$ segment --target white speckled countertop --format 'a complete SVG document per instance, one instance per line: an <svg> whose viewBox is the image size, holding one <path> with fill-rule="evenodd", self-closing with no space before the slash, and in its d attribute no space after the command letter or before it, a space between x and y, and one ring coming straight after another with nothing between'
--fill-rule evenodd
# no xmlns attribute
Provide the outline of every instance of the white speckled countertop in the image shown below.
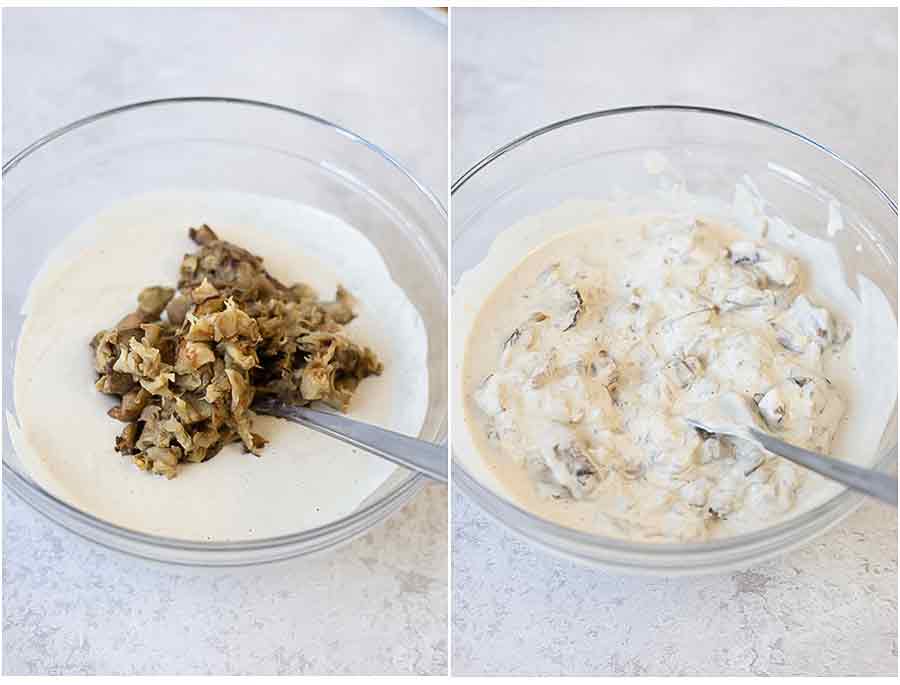
<svg viewBox="0 0 900 685"><path fill-rule="evenodd" d="M381 527L333 554L252 569L203 571L153 565L98 548L52 524L4 492L3 625L3 674L150 674L445 673L447 669L447 488L430 487ZM348 127L390 151L446 200L446 27L415 10L175 10L6 10L3 17L3 159L45 132L84 115L135 100L182 95L228 95L272 101L316 113Z"/></svg>
<svg viewBox="0 0 900 685"><path fill-rule="evenodd" d="M555 559L506 533L459 493L453 494L452 661L454 673L720 675L756 674L783 675L897 675L897 512L871 503L814 543L779 560L741 572L695 579L654 579L613 575ZM676 102L729 108L773 119L821 140L874 176L895 198L897 194L897 10L457 10L453 10L453 177L499 145L541 125L582 112L622 105Z"/></svg>

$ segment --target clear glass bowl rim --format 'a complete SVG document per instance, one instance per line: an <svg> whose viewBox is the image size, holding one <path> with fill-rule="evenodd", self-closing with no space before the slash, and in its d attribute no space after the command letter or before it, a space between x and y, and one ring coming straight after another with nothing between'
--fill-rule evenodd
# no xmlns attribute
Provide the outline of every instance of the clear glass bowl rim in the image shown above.
<svg viewBox="0 0 900 685"><path fill-rule="evenodd" d="M291 534L245 541L194 541L149 534L116 525L85 512L58 498L9 464L3 456L3 484L44 516L83 537L83 533L46 514L45 507L65 513L87 527L152 548L185 552L230 553L273 550L283 547L299 547L336 534L369 520L376 524L387 516L396 502L404 503L427 484L427 477L417 473L411 473L380 498L346 516L324 525ZM135 110L160 106L186 104L220 104L252 107L289 114L317 124L368 148L405 176L446 221L447 212L440 200L400 162L380 147L348 129L316 115L286 106L256 100L223 96L184 96L138 101L95 113L62 126L37 139L5 162L2 167L2 179L27 157L56 139L93 122ZM28 495L43 500L41 508L29 501ZM133 556L147 556L134 550L116 548ZM110 546L100 541L90 538L94 543ZM303 555L302 550L289 556ZM260 563L254 559L246 563Z"/></svg>
<svg viewBox="0 0 900 685"><path fill-rule="evenodd" d="M808 539L795 540L797 530L809 532L811 537L835 525L859 507L866 497L848 489L815 508L770 527L722 539L698 543L656 543L634 542L592 534L565 527L534 515L484 486L454 458L452 465L452 482L457 485L492 518L521 535L529 537L526 530L505 520L496 510L520 517L529 526L555 542L532 540L552 551L577 560L614 566L631 566L637 562L705 560L719 552L749 551L764 545L762 557L768 557ZM554 122L527 133L501 146L478 161L452 183L450 200L472 178L504 155L521 146L544 135L565 127L600 118L652 112L692 113L732 119L775 130L812 147L832 158L860 179L885 201L894 216L898 215L898 205L873 178L829 148L801 133L765 119L729 110L692 105L658 104L628 106L584 113ZM623 554L622 558L610 559L583 555L564 547L567 540L587 548ZM897 442L879 457L876 468L888 471L897 460ZM771 548L774 541L779 549Z"/></svg>

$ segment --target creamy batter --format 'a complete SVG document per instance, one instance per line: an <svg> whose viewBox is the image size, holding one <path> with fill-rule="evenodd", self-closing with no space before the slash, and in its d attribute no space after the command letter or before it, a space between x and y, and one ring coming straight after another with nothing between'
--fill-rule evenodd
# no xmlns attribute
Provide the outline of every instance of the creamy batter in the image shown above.
<svg viewBox="0 0 900 685"><path fill-rule="evenodd" d="M833 265L822 259L823 247L801 239L791 250L742 227L736 212L709 214L692 210L621 215L607 209L597 221L534 246L501 278L487 278L514 240L504 239L476 271L465 276L457 294L467 338L460 386L465 430L454 434L455 450L471 468L477 453L488 475L484 480L541 516L583 530L641 541L697 541L763 527L806 508L834 489L820 478L741 440L699 434L683 418L712 419L723 401L736 393L751 401L759 423L787 441L827 454L835 449L835 434L853 435L854 454L874 455L874 444L863 433L881 434L865 418L884 426L893 406L896 388L877 407L864 400L860 382L867 368L878 373L869 354L895 366L872 348L872 306L885 318L881 340L895 339L889 305L875 286L860 284L865 306L831 274L813 273ZM514 231L525 244L552 221L542 217ZM797 231L774 223L778 241ZM743 187L735 204L747 204L750 193Z"/></svg>
<svg viewBox="0 0 900 685"><path fill-rule="evenodd" d="M271 441L260 458L244 452L238 444L229 445L207 463L186 465L172 481L139 471L111 448L120 425L104 414L113 400L93 391L89 344L92 333L133 308L136 295L147 283L170 283L183 254L192 250L185 227L204 222L214 225L222 238L240 243L262 257L271 274L282 281L303 281L330 298L339 282L358 297L357 318L346 327L353 339L378 351L385 367L383 375L361 383L349 409L352 417L410 435L419 434L428 407L427 338L422 320L401 289L392 281L380 254L361 232L318 210L275 198L235 193L163 192L140 196L114 206L75 231L56 252L31 287L16 356L15 385L16 417L7 416L17 453L31 475L44 487L82 510L128 528L182 539L237 540L288 534L333 521L353 511L397 471L394 465L314 432L272 417L256 417L255 424Z"/></svg>

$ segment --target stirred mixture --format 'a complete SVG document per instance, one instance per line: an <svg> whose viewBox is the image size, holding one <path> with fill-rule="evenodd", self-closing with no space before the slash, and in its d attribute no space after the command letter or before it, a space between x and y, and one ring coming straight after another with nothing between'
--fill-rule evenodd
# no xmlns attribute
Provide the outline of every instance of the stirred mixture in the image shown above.
<svg viewBox="0 0 900 685"><path fill-rule="evenodd" d="M632 539L696 541L719 535L727 523L754 527L792 511L805 476L803 470L748 443L695 430L684 422L686 416L702 419L722 397L735 392L750 400L764 426L789 442L827 454L846 410L842 390L828 377L850 338L850 328L807 292L803 263L763 241L751 241L734 229L710 220L669 217L566 234L533 253L503 281L483 308L468 347L466 367L472 420L499 472L512 468L524 472L538 496L549 502L573 502L587 519L586 526ZM500 344L486 345L494 334Z"/></svg>

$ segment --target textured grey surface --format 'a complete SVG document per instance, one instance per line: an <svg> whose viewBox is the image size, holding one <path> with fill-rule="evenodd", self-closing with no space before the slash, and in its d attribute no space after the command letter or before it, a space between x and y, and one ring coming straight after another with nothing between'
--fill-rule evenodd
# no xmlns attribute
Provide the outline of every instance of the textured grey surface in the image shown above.
<svg viewBox="0 0 900 685"><path fill-rule="evenodd" d="M224 95L269 101L314 113L357 132L401 160L440 197L447 198L447 27L413 9L212 9L134 8L130 9L5 9L3 31L3 159L50 130L96 111L138 100L189 95Z"/></svg>
<svg viewBox="0 0 900 685"><path fill-rule="evenodd" d="M452 660L454 673L555 674L897 674L897 512L871 503L816 542L783 558L742 572L696 579L663 579L617 576L558 560L507 534L460 494L453 493ZM734 109L768 118L801 131L829 145L878 179L895 198L897 193L897 10L453 10L452 168L455 177L494 148L538 126L585 111L632 104L687 103Z"/></svg>
<svg viewBox="0 0 900 685"><path fill-rule="evenodd" d="M446 488L433 487L384 524L344 548L322 556L245 569L202 570L165 566L134 559L91 545L46 520L9 495L4 502L3 666L5 674L384 674L445 673L447 669Z"/></svg>
<svg viewBox="0 0 900 685"><path fill-rule="evenodd" d="M447 488L430 487L381 527L333 554L254 569L203 571L148 564L93 546L49 523L20 502L4 494L3 623L3 669L6 674L231 673L445 673L447 669ZM4 159L41 134L83 115L135 100L182 95L227 95L266 100L304 109L347 126L393 153L445 199L446 195L446 28L414 10L52 10L4 10L3 63Z"/></svg>
<svg viewBox="0 0 900 685"><path fill-rule="evenodd" d="M846 523L785 558L726 575L666 579L612 574L559 560L506 533L461 494L453 494L452 641L453 674L684 675L895 675L897 671L897 533L895 513L873 503L855 514Z"/></svg>
<svg viewBox="0 0 900 685"><path fill-rule="evenodd" d="M662 103L694 104L730 109L764 117L802 132L827 145L875 177L896 198L897 190L897 9L759 9L610 9L454 10L452 84L452 167L454 179L494 148L539 126L577 114L618 106Z"/></svg>

